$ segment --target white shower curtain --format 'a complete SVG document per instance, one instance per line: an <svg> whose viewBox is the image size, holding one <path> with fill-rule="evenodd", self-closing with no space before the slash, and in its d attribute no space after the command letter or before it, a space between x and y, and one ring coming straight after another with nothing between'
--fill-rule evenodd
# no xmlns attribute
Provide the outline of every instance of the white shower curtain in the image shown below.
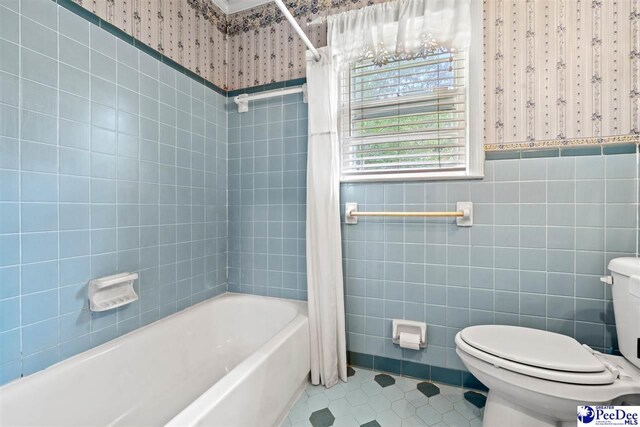
<svg viewBox="0 0 640 427"><path fill-rule="evenodd" d="M344 299L342 265L339 192L340 188L339 145L337 131L338 96L337 89L337 71L328 48L320 48L321 59L317 63L311 54L307 51L308 118L307 210L306 231L308 300L311 350L311 379L313 384L322 384L329 388L340 380L346 381L347 377Z"/></svg>
<svg viewBox="0 0 640 427"><path fill-rule="evenodd" d="M339 379L346 381L346 347L339 202L340 170L340 152L338 136L338 72L340 66L362 58L370 58L377 63L383 63L394 58L410 58L424 56L440 48L455 49L467 49L470 39L470 0L400 0L377 4L328 17L328 47L319 50L321 57L318 62L307 51L308 118L307 215L307 279L311 348L311 378L313 384L324 384L327 388L335 385Z"/></svg>

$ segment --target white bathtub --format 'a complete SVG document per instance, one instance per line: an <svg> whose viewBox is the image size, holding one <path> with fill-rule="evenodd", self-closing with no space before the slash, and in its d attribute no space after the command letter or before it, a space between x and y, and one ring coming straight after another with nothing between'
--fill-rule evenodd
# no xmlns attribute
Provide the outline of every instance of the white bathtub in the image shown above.
<svg viewBox="0 0 640 427"><path fill-rule="evenodd" d="M43 371L0 387L0 426L141 426L270 426L279 423L310 371L307 303L264 297L228 293L204 302L55 365Z"/></svg>

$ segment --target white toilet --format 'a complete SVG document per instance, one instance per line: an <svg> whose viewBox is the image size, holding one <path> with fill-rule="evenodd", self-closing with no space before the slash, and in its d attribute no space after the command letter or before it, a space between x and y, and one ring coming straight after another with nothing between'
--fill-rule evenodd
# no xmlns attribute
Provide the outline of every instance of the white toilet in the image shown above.
<svg viewBox="0 0 640 427"><path fill-rule="evenodd" d="M576 425L577 406L587 404L613 404L625 402L637 402L640 394L640 258L617 258L608 263L612 276L602 280L611 283L619 346L624 357L602 354L582 345L572 338L551 332L515 326L491 325L471 326L456 334L457 353L470 372L489 388L483 423L484 427L505 426L526 427Z"/></svg>

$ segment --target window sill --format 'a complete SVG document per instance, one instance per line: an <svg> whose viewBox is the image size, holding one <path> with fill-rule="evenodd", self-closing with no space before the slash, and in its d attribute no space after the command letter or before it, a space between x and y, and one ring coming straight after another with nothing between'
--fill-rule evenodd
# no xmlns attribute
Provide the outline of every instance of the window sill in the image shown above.
<svg viewBox="0 0 640 427"><path fill-rule="evenodd" d="M403 175L399 174L397 175L365 176L355 176L353 177L341 178L340 183L347 183L372 182L408 182L431 181L471 180L479 180L484 179L484 175L474 174L467 174L463 175L459 174L432 174L427 176L423 175L419 176Z"/></svg>

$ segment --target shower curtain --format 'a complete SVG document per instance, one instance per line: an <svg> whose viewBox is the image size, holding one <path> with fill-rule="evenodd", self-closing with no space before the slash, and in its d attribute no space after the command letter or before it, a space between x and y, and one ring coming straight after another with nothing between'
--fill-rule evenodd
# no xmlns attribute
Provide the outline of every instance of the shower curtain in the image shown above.
<svg viewBox="0 0 640 427"><path fill-rule="evenodd" d="M307 211L306 226L307 280L311 351L311 380L313 384L322 384L329 388L341 380L347 380L344 296L343 285L339 196L340 188L339 146L337 131L337 83L337 71L328 48L320 48L321 57L318 61L307 51L308 118Z"/></svg>
<svg viewBox="0 0 640 427"><path fill-rule="evenodd" d="M471 0L401 0L377 4L327 17L328 29L327 33L328 47L319 50L321 58L317 62L308 51L306 67L309 105L307 188L307 278L311 347L311 371L312 383L331 387L341 379L346 382L346 348L339 201L340 169L340 151L338 137L338 67L367 57L378 65L396 59L409 59L428 55L441 49L466 50L469 46L471 29L470 10Z"/></svg>

